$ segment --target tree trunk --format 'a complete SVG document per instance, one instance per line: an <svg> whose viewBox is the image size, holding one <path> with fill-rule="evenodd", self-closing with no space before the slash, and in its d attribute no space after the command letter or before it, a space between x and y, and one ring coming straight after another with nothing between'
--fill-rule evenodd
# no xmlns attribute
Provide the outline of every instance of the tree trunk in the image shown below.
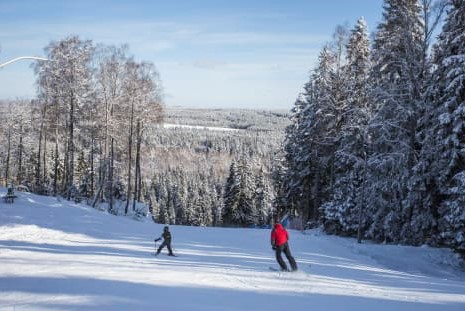
<svg viewBox="0 0 465 311"><path fill-rule="evenodd" d="M98 189L96 195L95 193L94 199L92 205L93 208L95 208L102 192L103 190L104 184L100 183L100 185ZM111 209L108 210L111 211Z"/></svg>
<svg viewBox="0 0 465 311"><path fill-rule="evenodd" d="M318 220L319 211L319 199L318 199L321 194L320 193L320 177L319 170L320 169L316 168L316 174L314 180L313 187L313 196L312 194L313 207L311 211L311 216L312 220Z"/></svg>
<svg viewBox="0 0 465 311"><path fill-rule="evenodd" d="M63 163L63 173L60 190L58 191L63 195L67 193L66 188L69 182L68 180L69 176L68 171L69 173L69 152L65 152L70 149L69 148L69 136L65 135L66 142L65 143ZM66 125L66 129L69 127L67 123Z"/></svg>
<svg viewBox="0 0 465 311"><path fill-rule="evenodd" d="M133 130L134 109L134 103L132 100L131 107L130 124L128 142L128 170L127 191L127 197L125 209L125 213L127 216L129 206L131 190L131 180L132 160L132 150Z"/></svg>
<svg viewBox="0 0 465 311"><path fill-rule="evenodd" d="M140 124L140 120L137 120L136 129L136 147L135 172L134 189L133 206L133 210L135 210L136 206L136 201L140 201L140 155L141 135Z"/></svg>
<svg viewBox="0 0 465 311"><path fill-rule="evenodd" d="M137 198L138 202L142 202L142 198L141 200L142 194L142 186L141 169L141 155L140 153L141 141L139 141L138 149L139 148L138 154L139 152L138 161L139 162L138 165L137 169L138 171L138 187Z"/></svg>
<svg viewBox="0 0 465 311"><path fill-rule="evenodd" d="M42 182L42 188L44 188L46 180L47 180L47 169L46 165L47 147L47 134L44 130L44 139L43 137L44 142L43 157L42 155L43 163L42 167L43 169L43 173L41 178Z"/></svg>
<svg viewBox="0 0 465 311"><path fill-rule="evenodd" d="M36 169L35 176L35 191L40 194L41 194L40 180L41 166L42 145L42 141L44 126L44 116L42 116L41 124L39 132L38 146L37 159Z"/></svg>
<svg viewBox="0 0 465 311"><path fill-rule="evenodd" d="M23 175L22 172L23 170L22 166L23 150L23 140L22 127L21 125L20 134L19 148L18 161L18 167L17 182L18 184L22 184Z"/></svg>
<svg viewBox="0 0 465 311"><path fill-rule="evenodd" d="M53 195L55 196L57 195L58 179L58 166L59 162L58 149L58 140L59 134L58 136L59 130L58 132L59 120L59 115L58 102L55 98L55 116L56 120L55 127L55 151L54 170L53 191Z"/></svg>
<svg viewBox="0 0 465 311"><path fill-rule="evenodd" d="M39 132L38 151L37 163L36 172L36 190L38 193L42 193L43 185L41 185L41 172L42 142L44 137L45 132L44 127L45 129L45 123L47 104L47 100L44 104L42 111L41 119L41 123ZM45 153L43 154L44 158L44 167L45 165Z"/></svg>
<svg viewBox="0 0 465 311"><path fill-rule="evenodd" d="M112 211L113 211L113 191L114 193L113 187L114 181L113 183L114 165L114 140L112 136L111 140L110 147L109 176L109 210Z"/></svg>
<svg viewBox="0 0 465 311"><path fill-rule="evenodd" d="M89 197L93 197L94 193L94 147L95 139L94 134L94 129L92 129L91 147L90 154L90 179L91 177L90 184L90 190Z"/></svg>
<svg viewBox="0 0 465 311"><path fill-rule="evenodd" d="M53 191L53 195L56 196L57 194L58 176L58 166L59 162L58 151L58 131L56 131L57 133L56 132L55 150L54 170Z"/></svg>
<svg viewBox="0 0 465 311"><path fill-rule="evenodd" d="M364 169L362 183L360 198L359 208L358 221L357 237L357 241L359 244L362 242L362 238L363 232L362 233L363 218L363 214L365 207L365 194L366 188L365 190L366 185L367 173L367 154L365 150L364 155Z"/></svg>
<svg viewBox="0 0 465 311"><path fill-rule="evenodd" d="M105 157L105 154L100 153L100 161L99 159L100 164L98 170L98 187L97 191L94 196L93 202L92 203L92 207L95 208L99 200L101 200L104 195L105 189L105 176L107 168L107 161ZM112 209L110 205L107 211L112 212ZM102 150L102 148L99 149Z"/></svg>
<svg viewBox="0 0 465 311"><path fill-rule="evenodd" d="M7 154L5 166L5 187L8 187L9 171L10 156L11 142L11 129L9 124L8 126L8 130L7 149Z"/></svg>
<svg viewBox="0 0 465 311"><path fill-rule="evenodd" d="M69 134L68 149L69 159L68 164L69 162L68 169L69 167L67 182L68 180L67 187L67 200L69 201L71 198L71 192L74 182L74 107L74 99L75 98L71 97L70 105L69 118Z"/></svg>

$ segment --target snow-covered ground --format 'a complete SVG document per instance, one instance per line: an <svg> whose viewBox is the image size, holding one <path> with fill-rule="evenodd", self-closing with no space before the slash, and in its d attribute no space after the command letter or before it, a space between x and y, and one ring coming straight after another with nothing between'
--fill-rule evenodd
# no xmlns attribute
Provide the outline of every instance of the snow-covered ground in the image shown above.
<svg viewBox="0 0 465 311"><path fill-rule="evenodd" d="M222 127L215 127L205 126L195 125L175 124L164 123L161 125L165 128L170 129L182 128L183 129L193 129L204 130L217 131L232 132L236 132L241 130L238 129Z"/></svg>
<svg viewBox="0 0 465 311"><path fill-rule="evenodd" d="M84 206L21 192L14 204L0 203L0 310L183 310L198 311L215 310L371 310L381 311L388 310L465 310L465 273L459 270L453 254L447 250L366 244L359 245L353 240L324 235L318 231L311 231L306 234L291 231L291 247L301 270L295 273L270 272L269 266L277 267L269 243L269 230L210 228L171 226L175 251L180 257L153 256L154 238L160 236L163 226L109 215Z"/></svg>

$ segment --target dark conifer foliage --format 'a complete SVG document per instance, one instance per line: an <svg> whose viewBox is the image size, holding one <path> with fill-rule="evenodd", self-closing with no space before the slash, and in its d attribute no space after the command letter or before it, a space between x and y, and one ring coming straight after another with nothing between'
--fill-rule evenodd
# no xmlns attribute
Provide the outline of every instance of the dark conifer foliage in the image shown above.
<svg viewBox="0 0 465 311"><path fill-rule="evenodd" d="M363 19L359 20L346 40L339 26L333 40L322 49L316 68L311 74L291 113L291 125L287 127L283 156L274 173L279 208L300 214L305 220L313 223L317 220L330 233L350 235L386 242L414 244L448 245L462 252L465 248L464 178L463 139L464 120L465 34L465 2L457 0L442 1L424 0L385 0L383 17L373 36L373 42L370 49L367 27ZM431 50L432 35L444 12L448 13L435 47Z"/></svg>

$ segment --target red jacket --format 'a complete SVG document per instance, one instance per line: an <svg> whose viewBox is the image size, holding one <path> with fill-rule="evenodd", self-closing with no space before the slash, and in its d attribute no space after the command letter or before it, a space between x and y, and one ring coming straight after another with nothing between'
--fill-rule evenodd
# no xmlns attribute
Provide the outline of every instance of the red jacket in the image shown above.
<svg viewBox="0 0 465 311"><path fill-rule="evenodd" d="M271 233L271 244L274 246L280 246L287 242L289 238L288 232L286 230L280 223L274 224L274 228Z"/></svg>

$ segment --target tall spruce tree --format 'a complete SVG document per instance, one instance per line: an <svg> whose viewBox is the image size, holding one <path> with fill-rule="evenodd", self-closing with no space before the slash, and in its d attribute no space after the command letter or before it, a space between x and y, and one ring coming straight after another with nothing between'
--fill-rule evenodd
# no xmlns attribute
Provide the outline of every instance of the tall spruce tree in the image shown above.
<svg viewBox="0 0 465 311"><path fill-rule="evenodd" d="M263 167L260 168L255 178L255 190L256 188L254 199L257 212L256 224L260 225L264 225L270 222L271 214L271 204L273 199L271 195L270 186L267 181Z"/></svg>
<svg viewBox="0 0 465 311"><path fill-rule="evenodd" d="M225 188L224 197L223 223L227 225L246 226L258 224L258 213L255 200L256 187L254 175L254 167L249 156L244 155L236 162L232 162L230 169L230 173L227 180Z"/></svg>
<svg viewBox="0 0 465 311"><path fill-rule="evenodd" d="M438 171L437 160L436 135L438 128L438 87L443 84L444 77L438 74L437 65L433 66L431 58L428 54L433 33L443 14L446 6L446 1L422 0L421 4L424 23L423 56L422 76L423 80L423 106L418 107L418 116L416 141L420 148L417 162L412 170L408 185L408 195L404 209L404 223L402 233L402 242L417 245L427 243L437 246L439 233L437 224L438 214L438 207L441 197L436 177L442 174Z"/></svg>
<svg viewBox="0 0 465 311"><path fill-rule="evenodd" d="M320 203L326 199L330 176L328 169L331 161L334 136L330 132L329 125L334 116L331 106L332 102L332 84L334 73L335 56L328 45L320 51L318 66L310 77L310 81L305 85L303 95L296 101L296 119L292 134L288 136L286 154L287 164L288 188L290 199L288 209L295 209L301 213L305 219L315 220L319 218L319 211Z"/></svg>
<svg viewBox="0 0 465 311"><path fill-rule="evenodd" d="M238 207L238 203L240 191L239 174L236 162L232 161L229 171L229 175L226 181L223 200L224 200L223 219L223 223L226 225L231 225L235 224L235 216L237 213Z"/></svg>
<svg viewBox="0 0 465 311"><path fill-rule="evenodd" d="M405 200L407 196L407 185L413 167L417 160L418 147L416 143L416 134L419 106L422 102L422 80L423 48L422 39L424 38L419 4L417 0L385 0L383 20L378 27L373 46L373 67L372 72L373 90L370 96L376 108L376 112L369 126L372 152L369 157L370 171L368 175L370 180L369 199L371 206L372 221L368 232L370 237L378 240L391 241L399 241L402 229Z"/></svg>
<svg viewBox="0 0 465 311"><path fill-rule="evenodd" d="M301 202L302 194L308 190L308 184L306 190L304 181L309 173L306 163L306 158L300 157L301 149L304 145L306 136L301 129L305 120L304 115L308 110L308 103L311 92L311 80L304 86L304 92L298 96L292 109L290 118L291 124L286 127L286 134L284 144L284 161L280 162L275 165L275 174L274 178L278 193L278 197L277 207L280 213L295 207L294 203ZM296 207L302 211L305 207L305 203L303 202Z"/></svg>
<svg viewBox="0 0 465 311"><path fill-rule="evenodd" d="M366 127L371 116L371 111L368 98L369 90L370 52L368 35L366 23L362 17L351 32L347 46L347 61L344 69L346 94L345 105L341 106L340 117L340 125L341 131L335 158L335 184L333 188L331 200L325 204L323 217L326 230L335 233L354 234L359 227L361 209L364 204L364 177L366 153Z"/></svg>
<svg viewBox="0 0 465 311"><path fill-rule="evenodd" d="M438 226L440 243L454 248L465 253L465 147L465 4L464 0L451 0L448 15L439 38L434 60L436 66L433 99L437 104L436 112L435 149L434 171L437 173L436 182L439 192L439 197L434 201L438 206Z"/></svg>

